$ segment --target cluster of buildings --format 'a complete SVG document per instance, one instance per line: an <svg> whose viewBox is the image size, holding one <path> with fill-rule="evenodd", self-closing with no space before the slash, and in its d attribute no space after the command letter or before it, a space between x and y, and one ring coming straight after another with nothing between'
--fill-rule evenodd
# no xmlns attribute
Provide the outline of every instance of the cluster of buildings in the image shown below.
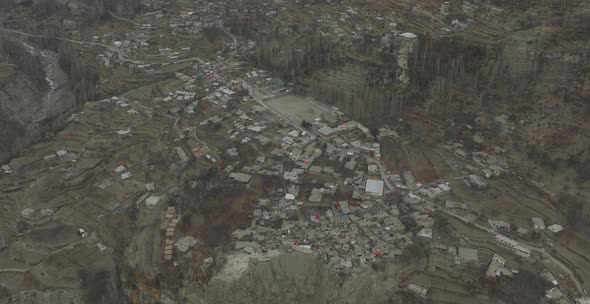
<svg viewBox="0 0 590 304"><path fill-rule="evenodd" d="M402 255L405 249L416 242L433 240L434 213L438 209L453 211L469 221L468 203L445 201L443 206L435 205L432 201L452 191L449 181L440 180L426 185L419 182L410 170L391 175L382 165L380 139L399 137L395 130L381 127L376 133L359 122L350 119L335 107L300 126L275 114L264 102L291 93L290 85L262 70L250 70L241 79L225 80L215 73L224 63L209 64L198 60L197 75L175 74L183 88L154 99L154 104L168 108L167 114L190 121L192 128L225 127L230 146L217 155L198 139L178 142L171 148L182 169L195 158L204 157L212 163L223 161L222 168L228 182L249 185L256 175L280 179L284 187L258 201L252 213L250 227L234 231L235 249L254 256L271 251L292 252L317 255L331 270L342 271L380 259ZM135 70L151 73L167 65L188 59L193 51L187 47L157 49L154 55L158 60L146 60L138 55L139 49L149 47L149 34L154 27L149 24L139 24L123 39L116 39L108 34L94 39L111 47L97 58L108 68L115 63L125 63ZM457 164L465 172L464 181L472 189L487 189L492 180L507 173L507 160L487 152L467 153L461 142L449 141L441 147L458 158ZM166 16L174 33L201 33L205 27L218 26L221 18L216 12L223 11L211 3L195 9L185 9L178 12L156 11L155 18ZM184 255L198 240L188 236L176 240L176 208L168 207L165 216L164 260L173 261L174 251ZM463 246L451 248L431 241L430 247L447 250L454 258L455 264L479 264L478 249ZM499 255L495 253L486 271L487 277L512 276L517 272ZM528 248L499 232L493 240L524 258L532 254ZM251 144L263 148L273 145L270 152L255 156L254 164L243 165L240 145ZM338 16L340 20L321 19L321 23L330 25L339 33L340 23L358 14L353 8ZM203 102L223 111L200 121L195 119ZM556 225L546 227L541 219L533 218L532 230L558 233L563 227ZM126 100L117 98L108 101L128 110L129 114L137 113L141 108ZM145 206L152 209L160 203L161 197L152 195L153 189L140 199ZM134 177L124 165L115 168L116 175L124 180ZM407 289L425 297L429 289L410 282ZM396 36L384 38L412 40L418 37L411 33L394 32ZM400 193L407 209L390 199L394 192ZM206 97L198 96L200 80L207 81ZM410 229L405 221L408 216L417 228ZM130 135L130 128L122 128L118 135ZM387 17L375 16L377 22L388 22ZM239 105L252 100L257 101L246 108ZM446 2L441 8L441 14L446 14L448 9ZM557 298L559 293L550 291L547 297ZM153 7L162 7L158 1L152 1ZM506 228L495 222L494 229ZM180 140L189 135L179 132ZM1 168L8 173L10 168ZM356 35L362 38L362 31Z"/></svg>
<svg viewBox="0 0 590 304"><path fill-rule="evenodd" d="M478 152L468 153L464 148L464 143L454 140L449 140L446 144L442 144L440 147L457 157L460 161L455 163L466 175L464 178L464 183L474 189L479 190L483 190L488 188L490 184L490 180L496 178L503 176L507 173L508 164L506 159L494 153L482 152Z"/></svg>
<svg viewBox="0 0 590 304"><path fill-rule="evenodd" d="M94 36L91 43L102 47L106 46L106 50L96 56L97 61L109 70L119 65L125 65L132 71L136 72L153 73L171 64L179 63L191 59L195 51L188 45L181 45L174 49L169 47L159 47L152 42L154 37L164 26L171 31L170 35L176 37L189 34L200 35L207 29L218 28L223 18L223 2L203 2L193 8L188 8L173 10L164 7L166 3L159 1L143 1L145 7L152 10L137 22L132 20L133 26L122 35L116 35L110 32Z"/></svg>
<svg viewBox="0 0 590 304"><path fill-rule="evenodd" d="M406 231L405 226L398 217L400 212L397 207L367 202L333 201L334 190L327 184L325 188L313 189L311 194L305 202L300 201L288 194L277 201L270 199L261 199L253 213L252 225L247 229L235 231L233 235L236 240L236 249L242 248L247 252L266 251L270 250L291 251L318 255L332 269L336 270L349 268L372 261L380 257L391 257L402 254L402 249L413 244L413 234Z"/></svg>
<svg viewBox="0 0 590 304"><path fill-rule="evenodd" d="M282 178L285 187L272 195L259 200L253 212L251 225L245 229L236 230L233 235L236 242L235 248L254 256L271 251L287 252L292 251L308 254L318 255L329 268L338 271L345 270L386 257L401 255L406 247L412 245L417 237L431 238L433 234L409 232L400 219L400 211L396 205L387 202L387 196L393 189L392 182L401 188L409 189L401 176L385 172L380 164L381 154L379 143L367 128L358 122L350 120L336 108L332 108L307 124L305 130L284 121L274 133L264 133L267 140L280 146L271 151L270 155L257 157L257 165L238 168L236 162L228 165L229 178L233 181L248 184L254 174L263 175L267 173ZM416 211L413 216L431 229L434 220L422 212ZM251 94L258 92L259 81L247 81L243 88ZM236 147L226 150L227 158L237 160L241 156ZM397 132L383 128L379 133L381 137L397 137ZM424 189L441 189L441 193L451 191L446 182ZM261 71L248 72L248 78L257 78ZM257 116L248 116L264 126ZM343 193L347 193L347 199L338 199ZM242 129L249 130L247 122Z"/></svg>

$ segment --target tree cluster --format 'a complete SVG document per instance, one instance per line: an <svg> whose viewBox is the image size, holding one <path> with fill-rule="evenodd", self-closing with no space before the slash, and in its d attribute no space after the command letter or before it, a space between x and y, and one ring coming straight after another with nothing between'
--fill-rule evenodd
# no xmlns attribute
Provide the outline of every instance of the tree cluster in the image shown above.
<svg viewBox="0 0 590 304"><path fill-rule="evenodd" d="M490 288L490 294L498 298L508 304L536 304L541 302L546 290L550 288L551 284L537 274L526 270L521 270L515 278L500 278L496 281L491 283Z"/></svg>
<svg viewBox="0 0 590 304"><path fill-rule="evenodd" d="M572 193L574 192L563 192L558 195L558 200L564 207L567 223L573 227L576 227L589 224L590 222L590 215L589 198L588 194L580 192Z"/></svg>
<svg viewBox="0 0 590 304"><path fill-rule="evenodd" d="M303 120L301 124L303 128L307 129L311 129L312 126L313 125L305 120Z"/></svg>

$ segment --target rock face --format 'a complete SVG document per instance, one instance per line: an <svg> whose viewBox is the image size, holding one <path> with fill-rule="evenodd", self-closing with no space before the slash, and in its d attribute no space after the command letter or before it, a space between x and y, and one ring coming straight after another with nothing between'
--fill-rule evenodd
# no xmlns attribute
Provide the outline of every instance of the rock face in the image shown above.
<svg viewBox="0 0 590 304"><path fill-rule="evenodd" d="M286 304L305 303L313 304L340 303L389 303L391 296L398 288L398 284L395 267L390 267L384 272L376 272L369 268L349 275L343 275L328 271L316 257L291 254L285 254L266 261L251 262L248 270L239 278L231 282L214 279L204 290L197 287L187 287L182 291L187 297L190 303L206 304L221 303L256 303L261 304L282 303Z"/></svg>
<svg viewBox="0 0 590 304"><path fill-rule="evenodd" d="M0 32L0 164L4 163L30 145L49 136L55 131L64 127L69 117L76 111L79 104L95 98L98 78L92 62L84 62L75 46L58 39L49 38L43 39L36 37L34 43L21 35L10 35ZM138 9L140 1L136 0L115 1L111 0L90 1L86 0L75 1L37 0L30 2L11 0L2 0L0 6L5 11L18 5L31 5L33 11L41 23L48 18L56 15L71 14L79 17L88 22L95 22L111 13L121 16L132 16ZM60 30L50 26L41 26L45 37L61 36ZM45 31L50 28L54 30Z"/></svg>
<svg viewBox="0 0 590 304"><path fill-rule="evenodd" d="M58 290L56 291L50 291L46 292L34 291L21 292L16 298L16 303L21 304L48 303L63 303L80 304L85 303L86 299L82 296L70 290Z"/></svg>
<svg viewBox="0 0 590 304"><path fill-rule="evenodd" d="M63 71L58 62L58 55L48 50L42 50L29 43L12 40L3 39L2 62L10 62L14 70L9 77L5 77L0 85L0 163L6 161L24 148L48 135L53 131L64 126L67 122L67 118L76 110L77 99L70 88L68 75Z"/></svg>
<svg viewBox="0 0 590 304"><path fill-rule="evenodd" d="M235 33L249 39L255 46L248 51L253 62L283 74L285 78L299 85L302 94L309 94L324 102L337 106L355 118L370 122L381 122L434 98L441 108L452 107L455 92L473 94L474 99L484 96L498 96L499 100L513 102L529 97L533 88L547 96L560 91L571 91L573 79L580 79L589 63L587 56L575 50L589 47L583 38L587 30L580 25L589 8L585 5L576 10L566 7L557 8L569 13L567 18L558 18L536 13L534 7L524 12L520 6L503 3L498 9L506 19L514 19L514 24L498 24L497 16L485 13L483 7L473 12L464 8L459 14L478 20L467 24L449 20L454 26L441 33L441 25L413 11L392 10L396 17L391 29L385 21L381 28L349 35L338 34L344 26L313 20L304 23L306 11L288 10L281 18L245 14L237 7L238 14L229 14L226 21ZM537 24L551 24L553 34L542 34ZM523 14L533 14L534 24L521 20ZM554 45L557 40L561 46Z"/></svg>
<svg viewBox="0 0 590 304"><path fill-rule="evenodd" d="M119 16L132 16L139 9L140 1L138 0L125 0L121 1L115 0L102 0L98 1L92 0L81 0L77 1L74 1L69 5L73 7L74 13L83 16L91 21L95 21L111 12Z"/></svg>
<svg viewBox="0 0 590 304"><path fill-rule="evenodd" d="M5 162L18 151L32 142L32 139L26 139L27 128L26 126L34 114L30 109L38 107L34 103L39 99L41 94L33 83L21 73L16 72L17 76L11 81L3 83L0 93L0 162Z"/></svg>

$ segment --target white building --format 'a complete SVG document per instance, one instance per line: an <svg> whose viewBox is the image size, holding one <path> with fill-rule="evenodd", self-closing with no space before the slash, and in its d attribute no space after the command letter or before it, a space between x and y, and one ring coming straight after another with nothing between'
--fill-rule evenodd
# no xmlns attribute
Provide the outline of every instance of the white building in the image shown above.
<svg viewBox="0 0 590 304"><path fill-rule="evenodd" d="M418 232L417 236L423 238L428 239L432 239L432 228L424 228L419 232Z"/></svg>
<svg viewBox="0 0 590 304"><path fill-rule="evenodd" d="M379 174L380 172L379 167L377 165L373 164L367 166L367 170L368 174Z"/></svg>
<svg viewBox="0 0 590 304"><path fill-rule="evenodd" d="M427 293L428 293L428 289L426 288L413 283L409 283L408 287L408 290L422 297L426 297Z"/></svg>
<svg viewBox="0 0 590 304"><path fill-rule="evenodd" d="M494 278L496 277L505 276L512 277L513 275L512 271L506 267L506 262L504 258L496 254L494 254L486 272L486 276Z"/></svg>
<svg viewBox="0 0 590 304"><path fill-rule="evenodd" d="M518 255L526 258L530 257L531 253L530 249L526 248L522 246L516 241L509 238L500 234L496 234L495 238L496 242L502 245L511 249Z"/></svg>
<svg viewBox="0 0 590 304"><path fill-rule="evenodd" d="M1 168L4 173L11 173L13 172L12 168L8 165L3 165Z"/></svg>
<svg viewBox="0 0 590 304"><path fill-rule="evenodd" d="M545 230L545 224L542 218L534 217L530 220L532 220L533 229L536 231L541 231Z"/></svg>
<svg viewBox="0 0 590 304"><path fill-rule="evenodd" d="M365 192L368 194L376 196L381 196L383 195L384 183L382 180L375 180L369 179L366 181Z"/></svg>
<svg viewBox="0 0 590 304"><path fill-rule="evenodd" d="M563 226L562 226L558 224L553 224L546 228L551 232L551 233L556 234L564 230Z"/></svg>
<svg viewBox="0 0 590 304"><path fill-rule="evenodd" d="M148 208L152 208L154 207L160 202L161 198L157 196L150 196L146 199L145 203Z"/></svg>

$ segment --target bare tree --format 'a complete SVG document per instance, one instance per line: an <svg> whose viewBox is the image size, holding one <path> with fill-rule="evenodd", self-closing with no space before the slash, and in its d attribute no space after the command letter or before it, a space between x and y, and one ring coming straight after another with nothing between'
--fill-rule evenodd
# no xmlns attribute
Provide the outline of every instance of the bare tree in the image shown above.
<svg viewBox="0 0 590 304"><path fill-rule="evenodd" d="M581 192L563 192L558 195L558 200L565 208L567 223L573 227L590 224L590 209L588 205L588 194Z"/></svg>

